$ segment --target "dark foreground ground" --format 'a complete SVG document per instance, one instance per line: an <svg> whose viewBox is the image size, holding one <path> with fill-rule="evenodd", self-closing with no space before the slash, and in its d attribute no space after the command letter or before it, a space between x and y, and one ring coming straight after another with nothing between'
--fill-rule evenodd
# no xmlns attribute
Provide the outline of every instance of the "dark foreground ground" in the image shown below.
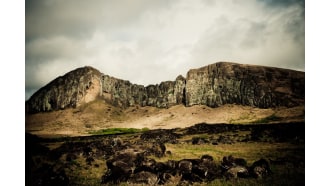
<svg viewBox="0 0 330 186"><path fill-rule="evenodd" d="M61 138L42 138L26 133L26 185L116 185L245 185L305 185L305 123L262 124L248 125L218 124L208 124L202 123L188 128L164 130L150 130L142 132L134 132L112 135L99 135L83 137Z"/></svg>

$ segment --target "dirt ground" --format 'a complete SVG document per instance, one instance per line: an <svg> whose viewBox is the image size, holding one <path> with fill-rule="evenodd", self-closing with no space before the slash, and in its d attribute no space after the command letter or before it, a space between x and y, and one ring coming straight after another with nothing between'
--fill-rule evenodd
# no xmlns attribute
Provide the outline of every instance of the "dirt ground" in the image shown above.
<svg viewBox="0 0 330 186"><path fill-rule="evenodd" d="M89 135L89 132L107 128L139 128L160 129L183 128L191 126L198 123L216 123L247 124L257 122L268 117L276 117L277 121L267 121L267 123L286 122L299 122L304 121L305 115L305 110L304 106L290 108L282 107L284 108L265 109L255 108L247 106L235 105L226 105L216 108L212 108L202 105L197 105L190 107L186 107L182 105L173 106L167 109L163 109L152 107L144 107L136 106L123 109L111 106L103 100L97 100L73 109L71 108L63 110L33 114L26 114L25 118L26 122L26 130L27 132L41 136L76 136Z"/></svg>

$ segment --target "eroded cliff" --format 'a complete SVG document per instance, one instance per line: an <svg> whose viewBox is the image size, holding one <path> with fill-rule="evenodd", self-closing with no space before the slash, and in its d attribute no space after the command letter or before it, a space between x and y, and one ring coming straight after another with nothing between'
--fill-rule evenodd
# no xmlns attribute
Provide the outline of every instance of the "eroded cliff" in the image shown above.
<svg viewBox="0 0 330 186"><path fill-rule="evenodd" d="M190 70L187 74L186 87L186 106L189 106L199 104L215 107L226 104L236 104L253 106L261 108L265 108L281 106L285 106L290 107L304 104L305 82L305 76L304 72L295 71L291 70L278 68L230 63L216 63L197 69Z"/></svg>
<svg viewBox="0 0 330 186"><path fill-rule="evenodd" d="M26 112L36 112L49 111L63 109L70 107L76 107L82 104L95 100L97 96L101 95L102 89L100 78L102 74L97 70L91 67L82 67L84 68L79 68L59 77L52 81L48 84L40 89L34 94L31 97L26 103Z"/></svg>
<svg viewBox="0 0 330 186"><path fill-rule="evenodd" d="M226 104L234 104L245 105L263 108L282 106L290 107L300 105L304 105L305 94L305 73L286 69L251 65L245 65L233 63L220 62L197 69L193 69L188 72L186 78L181 75L177 77L175 81L166 81L159 84L146 86L133 84L128 81L119 79L106 75L91 67L87 67L79 68L57 78L35 93L26 103L26 108L27 112L37 112L64 109L68 107L76 107L80 105L94 100L100 98L105 100L112 105L125 108L134 105L159 107L164 108L179 104L190 106L198 104L216 107Z"/></svg>

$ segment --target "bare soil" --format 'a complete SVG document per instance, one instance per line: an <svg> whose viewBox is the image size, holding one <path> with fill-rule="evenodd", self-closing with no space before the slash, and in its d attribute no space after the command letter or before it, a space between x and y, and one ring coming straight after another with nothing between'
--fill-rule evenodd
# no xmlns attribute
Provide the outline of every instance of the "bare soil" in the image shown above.
<svg viewBox="0 0 330 186"><path fill-rule="evenodd" d="M216 123L239 124L249 124L270 116L275 116L279 119L275 121L268 121L268 123L289 122L300 122L304 121L304 116L305 110L304 106L289 108L284 107L280 108L266 109L255 108L247 106L235 105L226 105L216 108L212 108L202 105L197 105L190 107L186 107L182 105L178 105L165 109L150 107L144 107L136 106L123 109L109 105L103 100L96 100L75 108L71 108L63 110L26 115L26 131L41 136L77 136L88 135L92 131L108 128L139 128L160 129L183 128L191 126L198 123Z"/></svg>

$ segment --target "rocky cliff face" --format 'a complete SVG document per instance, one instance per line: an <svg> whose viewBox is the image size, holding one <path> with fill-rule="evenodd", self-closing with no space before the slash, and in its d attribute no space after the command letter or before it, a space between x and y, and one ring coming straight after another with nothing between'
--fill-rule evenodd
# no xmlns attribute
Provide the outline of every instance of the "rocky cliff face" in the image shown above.
<svg viewBox="0 0 330 186"><path fill-rule="evenodd" d="M291 70L261 66L245 65L230 63L216 63L202 68L190 70L187 75L186 86L186 105L189 106L197 104L207 105L211 107L217 107L226 104L237 104L253 106L261 108L265 108L281 106L285 106L290 107L304 104L305 82L305 73Z"/></svg>
<svg viewBox="0 0 330 186"><path fill-rule="evenodd" d="M48 111L62 109L69 107L76 107L80 105L94 100L99 97L116 106L123 107L127 107L136 105L145 106L152 106L164 108L179 104L190 106L198 104L206 105L212 107L217 107L226 104L237 104L253 106L263 108L282 106L290 107L304 104L305 80L303 72L277 68L221 62L197 69L193 69L188 72L186 80L182 75L177 77L175 81L168 81L155 85L146 86L133 84L128 81L118 79L101 73L97 70L91 67L85 67L77 69L57 78L34 94L26 103L26 108L28 112L33 112Z"/></svg>
<svg viewBox="0 0 330 186"><path fill-rule="evenodd" d="M121 80L116 78L106 75L102 77L102 87L103 91L102 93L102 97L112 104L116 106L125 107L136 105L147 106L152 106L164 108L174 105L183 103L183 90L185 86L185 80L181 75L174 81L170 81L162 82L158 85L150 85L146 87L140 85L132 84L128 81Z"/></svg>
<svg viewBox="0 0 330 186"><path fill-rule="evenodd" d="M102 74L97 70L91 67L84 67L77 69L57 78L45 86L40 89L34 94L31 97L26 103L26 112L36 112L56 110L63 109L70 107L76 107L82 104L92 101L101 94L102 90L100 78Z"/></svg>

